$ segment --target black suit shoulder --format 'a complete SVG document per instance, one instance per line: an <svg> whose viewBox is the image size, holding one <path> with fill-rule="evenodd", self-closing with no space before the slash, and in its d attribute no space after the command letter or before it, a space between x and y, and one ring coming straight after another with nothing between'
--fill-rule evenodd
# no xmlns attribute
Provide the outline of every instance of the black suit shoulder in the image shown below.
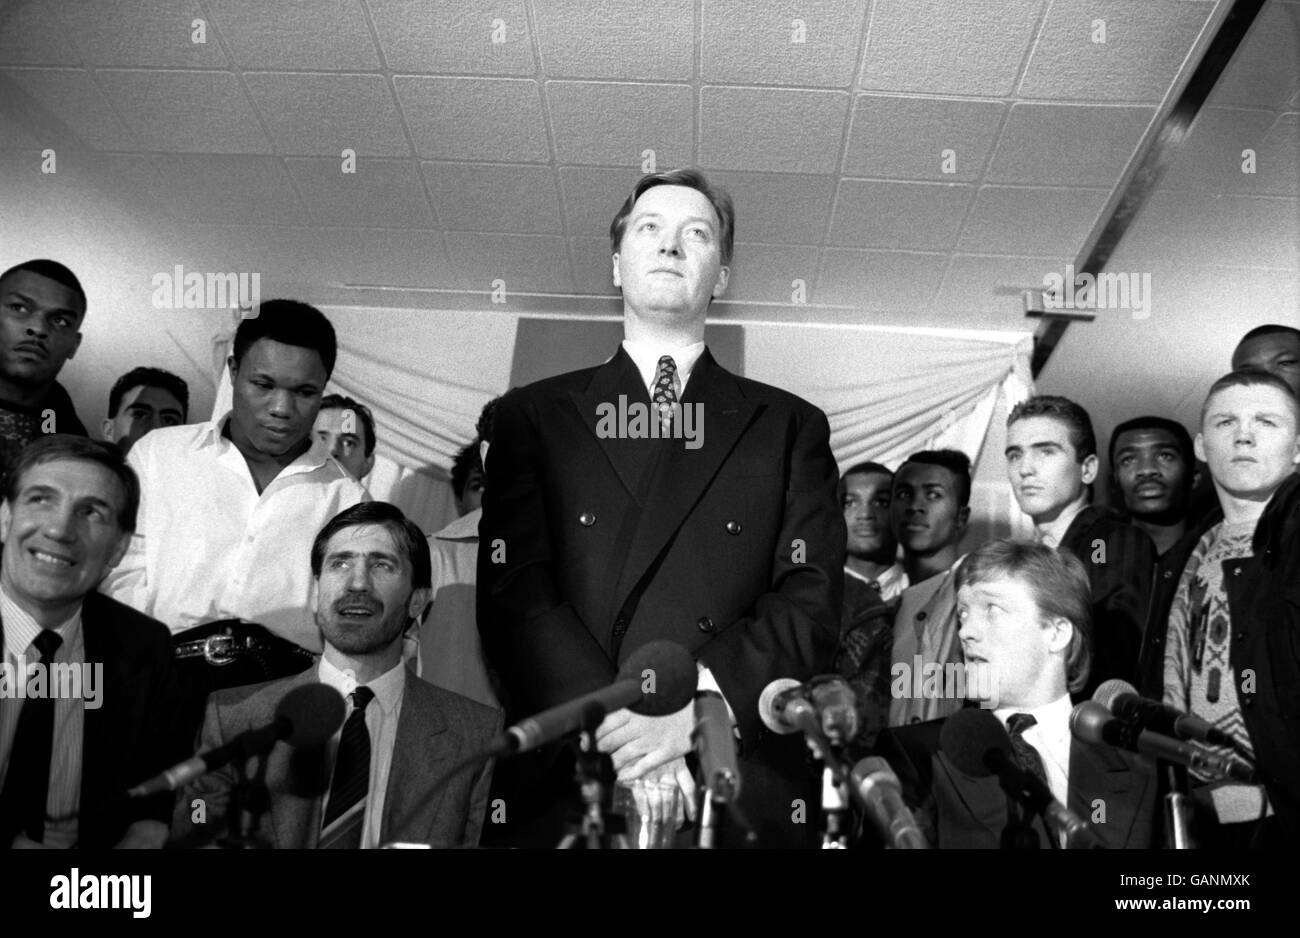
<svg viewBox="0 0 1300 938"><path fill-rule="evenodd" d="M163 623L95 590L84 597L82 613L83 624L90 623L92 628L98 627L101 623L110 625L114 635L120 642L156 646L166 648L169 656L171 652L171 633Z"/></svg>

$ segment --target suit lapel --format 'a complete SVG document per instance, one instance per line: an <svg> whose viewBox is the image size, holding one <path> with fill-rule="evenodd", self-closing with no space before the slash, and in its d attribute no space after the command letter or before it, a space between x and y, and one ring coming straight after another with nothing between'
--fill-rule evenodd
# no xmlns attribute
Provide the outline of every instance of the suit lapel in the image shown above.
<svg viewBox="0 0 1300 938"><path fill-rule="evenodd" d="M270 810L278 848L316 848L319 839L322 803L329 783L327 746L294 749L282 741L276 744L267 758L265 783L272 795ZM296 688L319 680L317 668L313 667L286 682L285 694Z"/></svg>
<svg viewBox="0 0 1300 938"><path fill-rule="evenodd" d="M407 674L385 798L384 813L380 834L380 844L396 840L430 843L440 807L448 787L444 774L459 756L458 739L446 732L448 728L444 715L416 678Z"/></svg>
<svg viewBox="0 0 1300 938"><path fill-rule="evenodd" d="M112 794L107 789L116 774L112 770L115 750L113 741L127 738L127 734L119 732L120 721L125 719L130 692L126 668L128 657L121 653L119 642L110 624L98 620L87 604L83 605L81 622L85 660L89 663L102 663L103 685L100 689L101 706L93 709L83 706L83 753L81 785L81 809L83 818Z"/></svg>
<svg viewBox="0 0 1300 938"><path fill-rule="evenodd" d="M1000 842L1003 830L1008 823L1007 798L996 776L977 777L966 774L956 767L946 755L940 752L936 760L943 770L956 805L944 806L950 809L958 805L967 817L966 823L953 825L970 829L983 828L995 844ZM945 825L943 818L937 818L935 827L941 831ZM950 825L957 820L948 818Z"/></svg>
<svg viewBox="0 0 1300 938"><path fill-rule="evenodd" d="M595 370L589 386L584 390L571 392L570 398L591 435L595 439L631 498L639 504L638 490L645 459L646 440L625 438L616 433L611 435L600 432L601 412L612 406L615 410L615 422L621 410L620 397L628 404L639 403L649 408L650 400L647 389L642 385L639 370L621 344L616 354L609 362Z"/></svg>
<svg viewBox="0 0 1300 938"><path fill-rule="evenodd" d="M1142 773L1135 772L1114 749L1102 746L1092 746L1072 738L1070 754L1069 789L1069 808L1086 821L1091 821L1099 800L1104 810L1105 822L1094 826L1111 848L1123 847L1129 840L1150 779Z"/></svg>

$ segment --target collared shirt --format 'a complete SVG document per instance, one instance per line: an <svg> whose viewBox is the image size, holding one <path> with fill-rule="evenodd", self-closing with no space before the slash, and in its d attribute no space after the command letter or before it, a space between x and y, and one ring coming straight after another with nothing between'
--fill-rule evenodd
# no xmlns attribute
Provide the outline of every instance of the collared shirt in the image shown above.
<svg viewBox="0 0 1300 938"><path fill-rule="evenodd" d="M140 476L142 494L137 528L125 558L102 582L99 590L165 623L175 633L218 619L239 618L263 625L272 632L318 654L322 646L310 605L312 542L325 523L342 510L369 499L367 491L326 454L310 450L283 469L259 494L243 454L222 432L229 414L211 423L159 429L145 436L131 448L127 461Z"/></svg>
<svg viewBox="0 0 1300 938"><path fill-rule="evenodd" d="M43 844L51 848L70 848L77 842L83 755L84 725L84 698L60 694L55 698L53 744L46 807L46 823ZM31 644L41 631L41 626L0 587L0 621L3 625L6 678L5 698L0 704L0 788L4 782L24 699L17 697L16 681L26 686L26 669L40 661L40 652ZM55 664L82 666L86 662L80 608L55 629L63 640L54 656ZM56 692L47 674L46 693ZM83 684L82 695L88 693Z"/></svg>
<svg viewBox="0 0 1300 938"><path fill-rule="evenodd" d="M1036 750L1042 759L1052 796L1063 805L1069 805L1069 772L1071 741L1069 722L1072 710L1070 696L1066 694L1047 704L1031 709L1020 707L1005 707L994 710L994 714L1005 727L1010 716L1016 713L1025 713L1035 717L1036 723L1023 732L1023 739Z"/></svg>
<svg viewBox="0 0 1300 938"><path fill-rule="evenodd" d="M852 569L846 565L844 571L846 576L851 576L869 585L878 586L882 601L888 602L899 596L909 585L909 579L900 561L895 563L873 580Z"/></svg>
<svg viewBox="0 0 1300 938"><path fill-rule="evenodd" d="M658 374L660 358L665 355L671 356L676 364L679 399L684 392L693 369L705 349L705 343L701 341L688 346L676 348L665 348L648 343L624 339L622 345L637 367L651 399Z"/></svg>
<svg viewBox="0 0 1300 938"><path fill-rule="evenodd" d="M362 849L374 849L380 845L384 809L407 670L401 661L394 667L366 685L376 694L365 710L365 720L371 748L368 796L361 842ZM345 720L354 710L350 695L358 685L352 669L339 669L322 656L318 668L320 682L339 691L347 702ZM341 734L341 727L330 743L332 764ZM322 804L322 818L328 805L328 792Z"/></svg>
<svg viewBox="0 0 1300 938"><path fill-rule="evenodd" d="M432 574L432 601L418 632L416 673L426 681L494 708L501 708L492 688L485 663L476 619L476 582L478 547L478 525L483 511L476 509L429 536Z"/></svg>
<svg viewBox="0 0 1300 938"><path fill-rule="evenodd" d="M1035 541L1053 549L1058 549L1073 520L1088 506L1086 501L1064 509L1056 519L1035 528Z"/></svg>

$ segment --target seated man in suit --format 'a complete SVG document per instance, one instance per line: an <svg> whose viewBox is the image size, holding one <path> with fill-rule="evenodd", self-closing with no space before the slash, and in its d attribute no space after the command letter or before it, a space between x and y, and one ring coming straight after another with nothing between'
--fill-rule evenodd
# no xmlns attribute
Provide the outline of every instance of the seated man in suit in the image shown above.
<svg viewBox="0 0 1300 938"><path fill-rule="evenodd" d="M957 610L963 654L972 674L981 670L989 678L967 682L967 694L978 698L1006 728L1020 766L1044 779L1054 798L1090 824L1106 847L1151 847L1156 791L1154 767L1143 757L1107 747L1094 747L1073 739L1069 727L1071 693L1087 681L1090 662L1088 578L1081 563L1070 554L1026 542L998 540L971 552L957 570ZM891 763L903 783L905 799L920 809L922 825L937 848L996 848L1010 819L1019 813L994 776L975 777L960 770L938 746L943 720L883 731L876 750ZM1031 825L1041 847L1053 842L1040 817Z"/></svg>
<svg viewBox="0 0 1300 938"><path fill-rule="evenodd" d="M329 685L349 700L342 731L324 746L293 749L284 741L276 743L261 767L257 756L245 766L247 779L264 768L270 810L259 818L253 835L278 848L373 848L396 840L448 847L477 845L486 807L491 765L444 777L458 761L486 747L501 727L500 712L419 680L402 664L403 633L429 601L430 561L426 537L396 507L379 501L355 505L332 518L315 538L311 553L315 615L325 649L319 665L302 674L255 686L218 691L209 698L200 744L203 752L221 745L245 730L272 722L279 702L293 689L315 681ZM188 786L177 808L175 831L180 844L205 843L223 833L235 772L229 767L212 772Z"/></svg>
<svg viewBox="0 0 1300 938"><path fill-rule="evenodd" d="M115 447L76 436L50 434L25 446L7 479L0 514L0 619L3 623L4 689L0 696L0 845L19 847L161 847L166 838L172 798L126 800L125 789L162 769L174 756L162 747L170 708L171 644L164 625L94 591L95 583L124 555L135 523L139 498L138 480Z"/></svg>

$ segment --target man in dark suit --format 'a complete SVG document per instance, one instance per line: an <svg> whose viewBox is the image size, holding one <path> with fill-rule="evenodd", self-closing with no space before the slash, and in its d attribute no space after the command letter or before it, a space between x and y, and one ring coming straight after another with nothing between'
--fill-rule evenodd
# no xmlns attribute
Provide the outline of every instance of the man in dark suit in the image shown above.
<svg viewBox="0 0 1300 938"><path fill-rule="evenodd" d="M1086 820L1107 847L1150 847L1152 842L1156 787L1154 768L1147 759L1108 747L1094 747L1071 738L1069 693L1083 686L1090 670L1088 576L1075 556L1040 545L1001 539L970 553L957 571L959 633L968 670L966 691L1006 726L1018 764L1043 779L1055 799ZM918 808L932 844L941 848L997 848L1009 823L1021 820L1021 812L994 776L966 774L939 746L944 720L887 730L878 738L877 753L889 760L903 784L905 799ZM1038 817L1029 820L1030 841L1043 846L1061 844Z"/></svg>
<svg viewBox="0 0 1300 938"><path fill-rule="evenodd" d="M500 712L417 679L402 663L403 634L430 601L430 561L426 537L394 505L367 501L337 514L317 535L311 551L315 613L325 648L319 665L302 674L259 685L217 691L209 699L200 741L202 752L222 745L243 732L272 723L281 700L294 689L316 682L333 687L349 701L342 730L323 745L293 748L281 740L264 759L254 756L242 767L245 778L255 779L262 771L270 805L245 835L276 848L373 848L396 840L447 847L476 846L486 810L491 765L478 764L448 777L448 772L463 759L486 748L501 726ZM211 842L225 833L237 769L226 766L190 784L177 808L174 830L178 844L189 846Z"/></svg>
<svg viewBox="0 0 1300 938"><path fill-rule="evenodd" d="M122 557L134 528L139 500L138 480L114 447L79 437L55 434L35 440L21 452L6 483L0 522L4 551L0 563L0 618L3 622L5 691L0 697L0 843L7 847L160 847L166 839L171 797L127 800L126 788L161 770L175 754L165 750L165 727L172 704L170 639L164 625L93 591L102 574Z"/></svg>
<svg viewBox="0 0 1300 938"><path fill-rule="evenodd" d="M730 268L734 214L730 200L693 169L642 177L610 226L614 283L623 291L625 340L609 362L511 391L498 406L480 534L478 618L489 663L500 671L509 717L520 717L608 684L631 652L650 640L667 639L685 646L697 659L700 687L720 690L733 714L741 748L741 806L765 846L806 842L816 815L816 788L809 783L799 739L775 737L760 726L756 703L765 685L778 677L806 678L830 668L837 635L846 531L836 498L837 473L824 413L787 392L734 375L717 364L703 344L709 300L725 291ZM691 751L692 709L650 718L622 710L608 716L596 736L621 779L673 779L691 804L695 787L684 757ZM562 832L564 793L574 790L569 762L550 751L530 767L543 776L504 794L508 823L492 830L505 843L555 844ZM520 777L528 770L516 762L508 774Z"/></svg>

